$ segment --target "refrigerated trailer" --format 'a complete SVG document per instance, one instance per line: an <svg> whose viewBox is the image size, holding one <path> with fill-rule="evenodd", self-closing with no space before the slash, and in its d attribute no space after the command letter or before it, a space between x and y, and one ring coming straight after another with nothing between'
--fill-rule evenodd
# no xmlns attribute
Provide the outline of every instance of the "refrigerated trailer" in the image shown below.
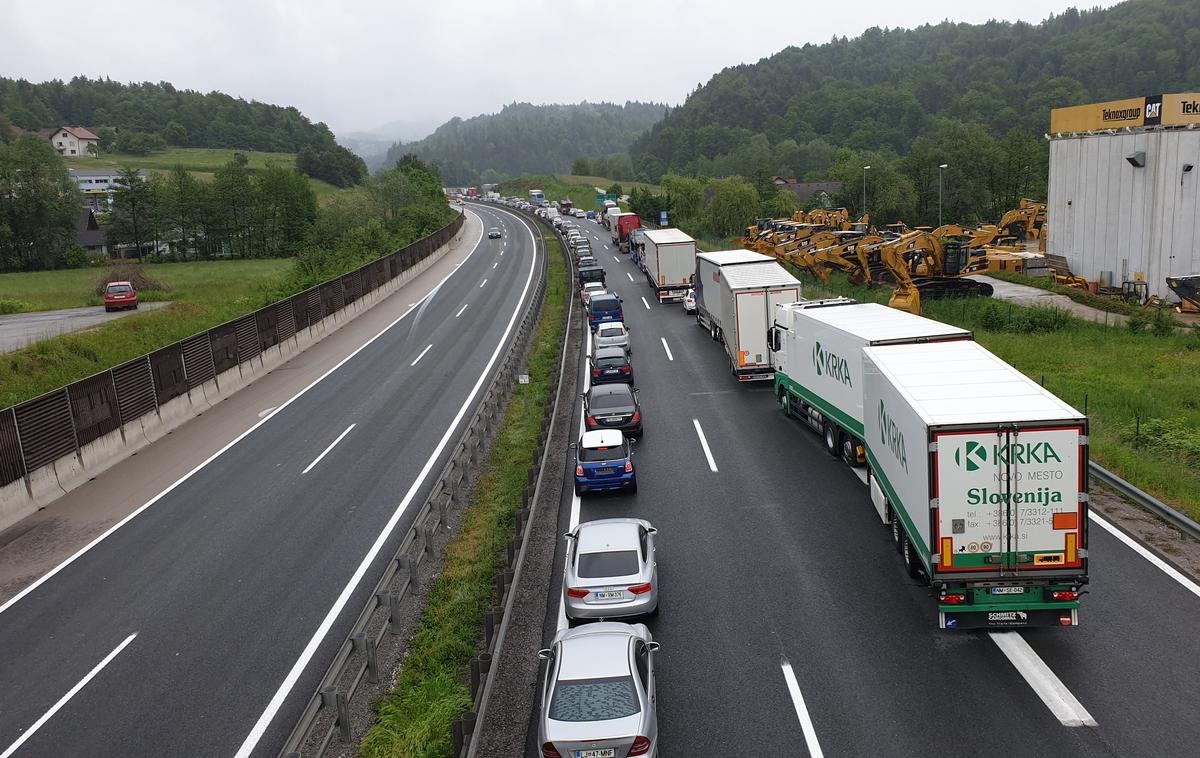
<svg viewBox="0 0 1200 758"><path fill-rule="evenodd" d="M1088 418L973 341L867 347L863 349L864 427L871 499L882 520L889 523L911 577L924 577L937 593L939 626L950 629L1078 625L1079 598L1088 581Z"/></svg>
<svg viewBox="0 0 1200 758"><path fill-rule="evenodd" d="M822 436L828 452L855 466L865 464L863 411L862 348L869 346L973 339L972 332L875 303L860 303L845 297L783 304L776 308L769 342L773 356L775 396L786 414L800 417Z"/></svg>
<svg viewBox="0 0 1200 758"><path fill-rule="evenodd" d="M698 323L708 328L713 339L723 343L729 360L730 371L741 381L772 380L773 372L767 339L777 305L799 300L801 296L801 283L770 258L746 251L727 251L697 254L695 285Z"/></svg>
<svg viewBox="0 0 1200 758"><path fill-rule="evenodd" d="M689 289L691 278L696 269L696 249L694 239L679 229L646 230L641 233L644 243L640 261L647 280L660 302L681 301Z"/></svg>

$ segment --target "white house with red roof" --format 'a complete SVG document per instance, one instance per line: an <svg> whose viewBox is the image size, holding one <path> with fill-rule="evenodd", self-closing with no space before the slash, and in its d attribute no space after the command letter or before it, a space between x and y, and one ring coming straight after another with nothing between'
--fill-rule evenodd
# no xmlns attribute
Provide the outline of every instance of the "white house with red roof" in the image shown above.
<svg viewBox="0 0 1200 758"><path fill-rule="evenodd" d="M89 153L88 146L93 145L98 148L99 137L89 130L83 127L75 127L66 126L55 129L49 136L51 143L60 154L67 158L78 157L93 157L93 153Z"/></svg>

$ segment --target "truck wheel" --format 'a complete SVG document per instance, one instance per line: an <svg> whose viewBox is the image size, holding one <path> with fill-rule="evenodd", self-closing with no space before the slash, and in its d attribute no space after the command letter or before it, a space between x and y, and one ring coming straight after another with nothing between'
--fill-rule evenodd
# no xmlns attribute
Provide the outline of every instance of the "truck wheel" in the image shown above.
<svg viewBox="0 0 1200 758"><path fill-rule="evenodd" d="M920 565L915 555L915 550L906 534L904 534L902 544L902 556L907 575L913 578L918 578L922 575Z"/></svg>
<svg viewBox="0 0 1200 758"><path fill-rule="evenodd" d="M857 457L855 454L855 439L849 435L842 435L841 453L842 457L846 464L852 467L858 467Z"/></svg>
<svg viewBox="0 0 1200 758"><path fill-rule="evenodd" d="M823 434L825 445L828 453L834 457L838 457L840 453L839 434L837 428L831 423L827 421L824 425Z"/></svg>
<svg viewBox="0 0 1200 758"><path fill-rule="evenodd" d="M893 507L889 503L888 512L892 537L896 549L899 553L902 548L901 542L904 537L904 533L900 524L899 518Z"/></svg>
<svg viewBox="0 0 1200 758"><path fill-rule="evenodd" d="M790 418L792 414L791 411L790 394L785 390L780 397L780 402L782 410L785 416Z"/></svg>

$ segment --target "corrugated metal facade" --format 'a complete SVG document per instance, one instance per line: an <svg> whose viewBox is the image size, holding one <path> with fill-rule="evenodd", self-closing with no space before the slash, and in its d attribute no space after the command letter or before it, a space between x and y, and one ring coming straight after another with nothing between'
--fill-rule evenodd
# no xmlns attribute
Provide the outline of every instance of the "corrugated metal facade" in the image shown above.
<svg viewBox="0 0 1200 758"><path fill-rule="evenodd" d="M1091 281L1100 280L1103 272L1111 272L1113 287L1142 271L1152 294L1175 299L1164 282L1167 276L1200 272L1200 130L1163 130L1058 138L1051 141L1047 252L1068 258L1072 272ZM1145 152L1145 168L1135 168L1125 158L1137 152ZM1187 163L1195 167L1190 173L1182 171Z"/></svg>

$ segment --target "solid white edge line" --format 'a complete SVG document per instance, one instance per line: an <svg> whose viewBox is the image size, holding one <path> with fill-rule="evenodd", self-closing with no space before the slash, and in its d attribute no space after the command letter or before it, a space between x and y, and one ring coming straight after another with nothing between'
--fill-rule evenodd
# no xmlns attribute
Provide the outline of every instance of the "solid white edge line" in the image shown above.
<svg viewBox="0 0 1200 758"><path fill-rule="evenodd" d="M410 366L415 366L425 355L432 347L432 344L428 344L426 348L422 350L418 356L410 363Z"/></svg>
<svg viewBox="0 0 1200 758"><path fill-rule="evenodd" d="M1089 521L1095 523L1107 531L1119 540L1195 595L1200 598L1200 585L1190 579L1125 533L1093 510L1089 510Z"/></svg>
<svg viewBox="0 0 1200 758"><path fill-rule="evenodd" d="M990 631L989 636L1010 661L1034 691L1062 724L1069 727L1088 726L1095 727L1097 722L1018 632L1002 632Z"/></svg>
<svg viewBox="0 0 1200 758"><path fill-rule="evenodd" d="M711 471L717 473L718 469L705 436L698 419L693 419L693 423L704 453Z"/></svg>
<svg viewBox="0 0 1200 758"><path fill-rule="evenodd" d="M627 276L631 282L634 282L635 281L631 273L629 272L627 272Z"/></svg>
<svg viewBox="0 0 1200 758"><path fill-rule="evenodd" d="M455 315L455 318L457 318L469 307L469 303L465 303L459 310Z"/></svg>
<svg viewBox="0 0 1200 758"><path fill-rule="evenodd" d="M532 228L526 225L533 253L527 279L507 326L474 386L415 480L328 612L235 755L239 758L248 758L257 745L334 623L426 479L452 438L496 362L512 331L530 288L537 265L537 250Z"/></svg>
<svg viewBox="0 0 1200 758"><path fill-rule="evenodd" d="M481 288L485 286L488 280L485 277L479 286Z"/></svg>
<svg viewBox="0 0 1200 758"><path fill-rule="evenodd" d="M573 491L569 519L569 531L573 531L578 526L581 514L581 497ZM560 594L560 603L557 624L557 629L561 631L570 624L565 613L565 589L561 589ZM585 361L582 367L582 382L585 394L590 388L590 374ZM586 335L586 350L585 355L590 355L592 347L592 335L589 328ZM579 429L581 435L585 427L583 405L581 401L579 417Z"/></svg>
<svg viewBox="0 0 1200 758"><path fill-rule="evenodd" d="M76 694L84 687L97 675L138 636L136 632L131 634L103 659L82 679L75 685L1 754L0 758L9 758L48 721Z"/></svg>
<svg viewBox="0 0 1200 758"><path fill-rule="evenodd" d="M673 356L667 342L666 343L665 337L661 337L660 339L666 353L668 360L673 361Z"/></svg>
<svg viewBox="0 0 1200 758"><path fill-rule="evenodd" d="M311 470L357 425L352 423L319 454L300 474L306 474Z"/></svg>
<svg viewBox="0 0 1200 758"><path fill-rule="evenodd" d="M810 758L823 758L823 752L821 748L809 713L806 706L794 672L791 663L785 659L781 664L783 675L803 732Z"/></svg>
<svg viewBox="0 0 1200 758"><path fill-rule="evenodd" d="M479 249L479 244L483 237L481 218L480 234L469 254L425 296L377 333L262 419L236 437L134 511L126 516L75 553L0 606L0 615L19 601L157 502L250 434L269 421L387 332L438 291L443 284ZM478 214L471 212L478 219Z"/></svg>
<svg viewBox="0 0 1200 758"><path fill-rule="evenodd" d="M646 308L646 309L650 309L650 306L648 302L644 296L642 296L641 299Z"/></svg>

